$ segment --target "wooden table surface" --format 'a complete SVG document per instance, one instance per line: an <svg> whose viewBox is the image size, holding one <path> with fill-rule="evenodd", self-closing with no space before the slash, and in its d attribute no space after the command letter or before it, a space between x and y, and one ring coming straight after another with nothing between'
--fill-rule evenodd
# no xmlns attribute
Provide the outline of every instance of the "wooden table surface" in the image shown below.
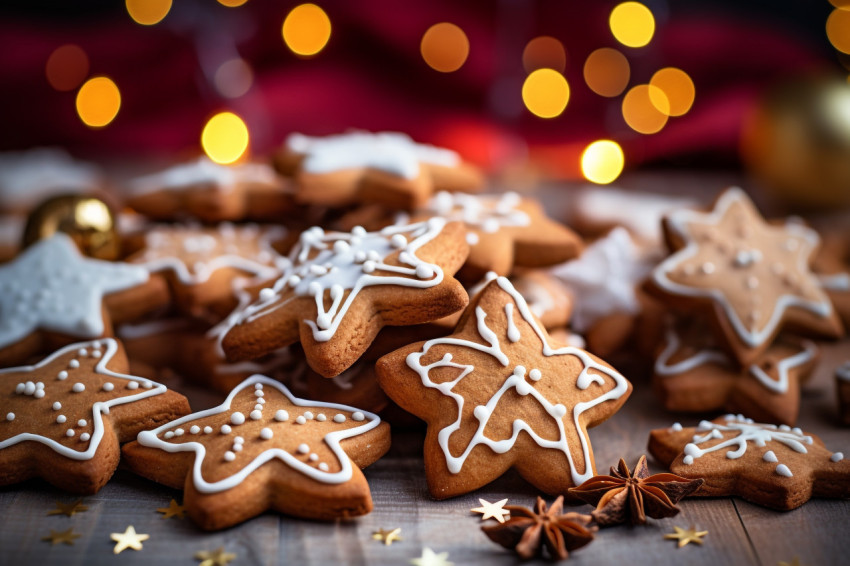
<svg viewBox="0 0 850 566"><path fill-rule="evenodd" d="M537 492L512 472L477 492L440 503L428 497L421 452L422 430L394 430L392 452L365 471L374 498L374 512L356 520L327 523L297 520L269 512L234 528L216 533L201 532L187 519L164 519L155 509L168 506L171 497L181 501L181 493L121 471L96 495L82 498L88 510L72 517L47 515L57 501L70 502L76 499L38 480L0 489L0 566L62 564L198 564L195 552L223 547L237 558L230 564L407 564L427 546L438 552L447 552L453 564L516 564L516 556L491 542L479 531L480 519L468 510L477 506L479 497L492 501L508 497L511 504L533 505ZM795 563L808 566L850 563L850 501L814 500L791 512L774 512L734 498L692 499L681 502L681 515L635 528L621 526L601 530L593 543L571 555L571 564L617 564L662 566L668 564L711 565ZM620 367L635 386L633 395L618 414L590 433L600 473L624 457L631 466L645 451L649 431L679 421L686 426L717 415L674 415L657 408L645 375ZM850 454L850 429L837 426L834 367L850 357L850 340L824 345L819 369L803 391L799 427L819 435L830 449ZM128 549L115 557L109 533L122 532L129 525L150 536L139 553ZM675 526L709 531L703 546L676 547L675 542L661 538ZM177 387L189 397L194 411L217 404L221 398L194 387ZM81 536L72 547L40 541L53 530L62 531L71 528ZM402 540L388 547L370 538L373 530L401 527ZM651 471L661 471L650 457ZM589 512L589 505L574 509Z"/></svg>

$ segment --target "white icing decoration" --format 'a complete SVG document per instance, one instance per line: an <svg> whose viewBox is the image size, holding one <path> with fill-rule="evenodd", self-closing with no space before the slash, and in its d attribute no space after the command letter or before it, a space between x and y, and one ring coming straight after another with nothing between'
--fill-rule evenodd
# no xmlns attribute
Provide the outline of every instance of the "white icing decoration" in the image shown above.
<svg viewBox="0 0 850 566"><path fill-rule="evenodd" d="M772 450L768 450L770 451L765 452L763 456L763 460L766 462L773 463L777 463L778 459L775 454Z"/></svg>
<svg viewBox="0 0 850 566"><path fill-rule="evenodd" d="M119 326L117 330L118 337L125 340L131 340L145 338L179 330L188 329L192 322L186 317L157 320L136 324L130 324L126 323Z"/></svg>
<svg viewBox="0 0 850 566"><path fill-rule="evenodd" d="M78 383L73 384L72 391L76 393L80 393L84 391L86 386L82 383Z"/></svg>
<svg viewBox="0 0 850 566"><path fill-rule="evenodd" d="M281 410L276 411L275 416L274 415L275 420L280 422L284 422L288 420L289 416L287 411L281 409Z"/></svg>
<svg viewBox="0 0 850 566"><path fill-rule="evenodd" d="M521 202L521 198L517 193L509 192L499 195L473 195L462 193L452 193L440 191L427 203L425 210L449 221L463 221L467 226L485 233L494 233L505 227L524 227L531 225L531 220L528 214L518 208ZM477 244L480 240L479 234L471 231L466 234L467 242L471 245Z"/></svg>
<svg viewBox="0 0 850 566"><path fill-rule="evenodd" d="M199 426L195 425L189 428L191 429L188 431L192 434L199 434L201 430Z"/></svg>
<svg viewBox="0 0 850 566"><path fill-rule="evenodd" d="M303 171L316 174L322 174L349 169L369 168L383 171L407 179L414 179L419 175L420 163L425 163L451 167L457 166L461 160L454 151L429 145L416 143L407 135L394 132L371 133L363 131L352 131L347 133L323 137L311 137L296 133L290 134L285 143L289 150L304 155L301 165Z"/></svg>
<svg viewBox="0 0 850 566"><path fill-rule="evenodd" d="M103 390L107 392L109 392L113 391L115 385L109 382L107 382L103 384Z"/></svg>
<svg viewBox="0 0 850 566"><path fill-rule="evenodd" d="M229 412L233 400L240 391L257 383L277 389L291 403L296 406L307 406L339 411L354 412L354 408L338 404L304 400L293 396L286 387L277 381L262 375L253 375L234 388L221 405L210 409L191 414L161 426L154 430L141 432L137 437L140 444L174 453L179 452L195 452L195 458L192 470L193 486L203 493L211 493L223 491L238 485L255 470L273 458L278 458L294 469L320 482L335 484L346 482L352 477L352 462L339 446L340 441L362 434L380 425L380 419L377 415L364 411L360 411L364 416L365 423L352 428L329 432L323 439L324 444L338 460L341 470L329 474L327 467L317 469L301 461L286 451L276 448L271 448L264 451L233 475L218 481L210 483L203 478L202 467L206 452L206 447L198 442L192 441L175 444L166 442L158 437L166 431L183 424L210 416Z"/></svg>
<svg viewBox="0 0 850 566"><path fill-rule="evenodd" d="M306 419L303 415L297 417L295 422L302 425L306 423Z"/></svg>
<svg viewBox="0 0 850 566"><path fill-rule="evenodd" d="M681 423L677 422L676 422L671 426L671 430L675 431L679 431L683 430Z"/></svg>
<svg viewBox="0 0 850 566"><path fill-rule="evenodd" d="M510 341L514 343L519 341L521 337L520 333L515 324L513 318L513 303L507 303L504 307L507 319L507 336Z"/></svg>
<svg viewBox="0 0 850 566"><path fill-rule="evenodd" d="M579 333L583 333L590 329L596 321L612 313L638 314L640 307L635 290L637 285L647 276L651 269L651 265L633 242L628 232L622 228L615 228L607 236L596 241L587 247L579 258L552 268L550 273L566 285L574 297L571 327Z"/></svg>
<svg viewBox="0 0 850 566"><path fill-rule="evenodd" d="M333 418L333 422L340 423L345 422L346 418L345 415L341 414L336 414Z"/></svg>
<svg viewBox="0 0 850 566"><path fill-rule="evenodd" d="M474 447L483 444L499 454L509 451L523 430L541 447L561 450L567 459L574 484L578 486L593 475L591 457L587 437L579 433L584 462L584 473L577 472L567 440L563 419L567 409L561 404L552 404L531 384L525 381L525 367L516 366L487 404L476 407L473 414L479 421L478 428L461 456L453 456L448 446L451 435L461 427L465 398L452 390L467 375L475 369L472 365L455 363L450 353L427 365L422 365L421 360L434 346L443 345L461 346L490 355L506 368L511 367L510 359L502 350L499 338L485 322L487 314L479 305L475 311L479 334L486 344L451 337L439 338L427 341L419 352L408 354L406 364L417 373L425 387L436 389L442 394L455 400L458 408L457 419L438 432L438 442L445 455L447 467L451 473L458 473ZM542 355L547 356L576 356L585 366L576 381L576 388L585 389L593 383L604 384L602 376L588 373L591 369L614 380L615 387L592 400L575 404L572 412L574 425L577 431L581 430L579 419L584 412L606 401L620 398L628 389L628 381L618 373L597 363L585 352L573 347L552 348L545 339L526 302L505 277L498 277L495 283L512 298L520 315L530 326L542 344ZM559 431L559 438L553 441L542 438L525 421L518 419L513 422L513 435L507 440L495 441L483 435L489 419L502 396L511 389L533 396L556 423ZM463 371L452 381L438 383L431 380L429 376L431 369L449 366Z"/></svg>
<svg viewBox="0 0 850 566"><path fill-rule="evenodd" d="M445 276L438 265L425 262L416 256L417 251L441 232L447 221L441 218L433 218L424 222L401 226L390 226L378 232L368 233L361 229L347 233L325 232L316 226L302 233L298 243L289 255L291 263L271 288L272 292L252 304L239 308L211 332L221 340L231 327L252 321L287 305L291 298L283 299L283 294L291 292L297 297L310 296L316 301L317 316L315 321L307 320L303 321L311 328L314 339L321 342L330 340L353 302L363 288L378 285L397 285L421 289L431 288L440 284ZM400 251L391 242L393 236L406 234L409 240L398 256L399 266L386 263L388 256ZM416 274L424 265L433 276L428 279L419 279ZM340 253L335 243L341 240L350 245ZM366 261L357 262L358 252L365 252ZM390 275L371 275L375 270L388 271ZM329 291L331 304L326 306L325 291ZM298 281L293 287L289 282L294 274Z"/></svg>
<svg viewBox="0 0 850 566"><path fill-rule="evenodd" d="M80 440L83 442L85 442L89 441L91 437L89 433L82 433L80 436Z"/></svg>
<svg viewBox="0 0 850 566"><path fill-rule="evenodd" d="M830 457L830 461L833 462L838 462L844 459L844 456L842 452L834 452Z"/></svg>
<svg viewBox="0 0 850 566"><path fill-rule="evenodd" d="M229 462L234 461L236 457L235 453L231 451L226 451L224 454L224 459Z"/></svg>
<svg viewBox="0 0 850 566"><path fill-rule="evenodd" d="M83 427L87 425L87 424L86 420L82 419L79 419L77 423L78 426Z"/></svg>
<svg viewBox="0 0 850 566"><path fill-rule="evenodd" d="M231 415L230 420L233 425L240 425L244 423L245 419L244 415L240 412L235 412Z"/></svg>
<svg viewBox="0 0 850 566"><path fill-rule="evenodd" d="M57 373L57 379L61 381L67 379L68 375L69 375L67 371L63 370Z"/></svg>
<svg viewBox="0 0 850 566"><path fill-rule="evenodd" d="M209 426L205 426L203 430L204 434L210 434L213 432L213 428Z"/></svg>
<svg viewBox="0 0 850 566"><path fill-rule="evenodd" d="M50 438L37 434L25 432L0 441L0 450L24 441L32 441L44 444L63 456L76 460L90 460L98 448L104 433L102 414L108 414L111 407L139 400L164 393L167 387L157 383L154 388L132 395L128 395L104 401L95 401L91 408L91 441L84 451L71 449ZM136 383L142 378L114 372L106 368L119 348L115 339L108 338L98 341L105 349L104 355L92 369L95 374L108 376L112 379ZM67 346L56 351L35 365L0 369L0 374L23 373L33 372L82 347L92 347L93 342L85 342ZM66 415L59 415L55 421L61 424L67 421ZM72 433L68 436L73 436L73 429L68 429Z"/></svg>
<svg viewBox="0 0 850 566"><path fill-rule="evenodd" d="M790 469L784 464L780 464L775 468L775 472L780 475L786 477L792 477L793 475Z"/></svg>
<svg viewBox="0 0 850 566"><path fill-rule="evenodd" d="M326 472L329 470L329 466L325 463L323 462L318 465L319 470Z"/></svg>
<svg viewBox="0 0 850 566"><path fill-rule="evenodd" d="M52 408L55 410L60 410L62 406L60 402L57 401L53 403Z"/></svg>
<svg viewBox="0 0 850 566"><path fill-rule="evenodd" d="M264 164L249 163L228 166L216 164L206 157L201 157L194 161L174 166L159 172L134 179L129 185L129 192L136 195L165 190L184 190L200 186L212 186L221 191L228 191L239 183L252 183L268 185L279 185L279 181L272 168Z"/></svg>
<svg viewBox="0 0 850 566"><path fill-rule="evenodd" d="M220 428L222 434L229 434L232 432L232 428L229 425L225 424L221 426L221 430Z"/></svg>
<svg viewBox="0 0 850 566"><path fill-rule="evenodd" d="M13 412L9 412L8 414L7 412L6 419L8 421L12 421L15 419L15 415Z"/></svg>
<svg viewBox="0 0 850 566"><path fill-rule="evenodd" d="M37 148L19 152L7 152L0 154L0 202L4 208L32 208L41 201L53 195L82 192L96 188L100 183L100 171L93 165L76 160L63 150L56 148Z"/></svg>
<svg viewBox="0 0 850 566"><path fill-rule="evenodd" d="M270 440L273 436L273 432L270 428L266 427L260 431L260 437L265 440Z"/></svg>
<svg viewBox="0 0 850 566"><path fill-rule="evenodd" d="M131 390L135 390L139 388L139 383L137 382L131 382L127 384L127 388Z"/></svg>
<svg viewBox="0 0 850 566"><path fill-rule="evenodd" d="M831 275L822 275L818 276L820 284L823 288L829 291L840 292L850 292L850 273L845 272Z"/></svg>
<svg viewBox="0 0 850 566"><path fill-rule="evenodd" d="M13 260L0 267L0 348L16 343L39 328L77 337L92 338L104 333L102 310L105 295L140 285L148 280L148 272L141 267L119 262L109 262L83 257L69 236L63 233L57 233L51 237L35 243Z"/></svg>
<svg viewBox="0 0 850 566"><path fill-rule="evenodd" d="M669 228L688 245L666 258L652 273L653 281L660 287L674 295L711 298L714 303L722 308L737 336L749 347L757 347L773 336L786 310L790 307L801 308L821 317L828 317L832 311L832 304L821 291L819 301L809 300L795 294L783 294L778 298L767 322L758 330L754 325L750 329L741 319L736 310L721 290L714 287L704 288L680 284L670 279L667 274L673 273L682 262L696 255L702 247L689 235L688 224L695 223L706 225L717 225L726 214L731 206L738 204L755 207L744 192L736 187L725 191L720 197L713 211L706 213L687 210L678 210L667 217ZM809 271L807 261L812 251L817 248L820 240L816 232L800 224L788 222L781 228L797 239L788 240L805 244L805 248L796 254L798 271L805 276Z"/></svg>
<svg viewBox="0 0 850 566"><path fill-rule="evenodd" d="M307 444L301 443L297 448L297 452L303 454L305 454L309 452L309 447Z"/></svg>

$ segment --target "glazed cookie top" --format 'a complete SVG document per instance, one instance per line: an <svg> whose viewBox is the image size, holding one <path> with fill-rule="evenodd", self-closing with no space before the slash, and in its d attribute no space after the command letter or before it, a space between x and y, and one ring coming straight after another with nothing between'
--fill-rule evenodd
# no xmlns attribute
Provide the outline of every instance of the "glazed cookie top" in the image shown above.
<svg viewBox="0 0 850 566"><path fill-rule="evenodd" d="M106 338L98 340L71 344L55 352L34 366L14 367L0 370L0 389L4 398L4 415L0 415L0 450L25 441L40 442L65 457L76 460L88 460L93 457L104 435L103 415L108 414L111 407L136 401L165 393L166 387L147 379L114 372L107 368L119 348L115 339Z"/></svg>
<svg viewBox="0 0 850 566"><path fill-rule="evenodd" d="M110 262L83 257L69 236L60 232L50 238L35 243L12 261L0 267L0 348L16 343L37 329L59 332L82 338L91 338L104 334L102 302L105 295L141 285L149 279L148 271L142 267L119 262Z"/></svg>
<svg viewBox="0 0 850 566"><path fill-rule="evenodd" d="M301 166L302 170L315 174L323 174L350 169L375 169L407 179L413 179L418 177L421 163L452 167L461 163L458 154L450 150L429 145L416 143L406 134L391 132L373 133L355 130L347 133L322 137L312 137L297 133L291 134L284 143L288 150L304 156Z"/></svg>
<svg viewBox="0 0 850 566"><path fill-rule="evenodd" d="M204 493L215 493L227 490L241 483L254 471L272 459L279 459L293 469L316 481L331 484L343 483L352 478L352 462L339 445L341 441L361 435L381 424L377 415L348 406L300 399L295 397L280 382L261 375L253 375L235 388L221 405L189 415L152 430L139 433L139 444L171 452L194 452L195 458L192 473L194 487Z"/></svg>
<svg viewBox="0 0 850 566"><path fill-rule="evenodd" d="M274 185L280 184L273 169L268 165L256 163L248 163L236 165L220 165L205 157L201 157L194 161L170 167L160 172L136 178L129 185L129 189L132 194L140 194L164 190L184 190L204 185L210 185L222 190L228 190L240 183L252 183Z"/></svg>
<svg viewBox="0 0 850 566"><path fill-rule="evenodd" d="M487 234L495 233L505 227L526 227L532 225L532 217L520 207L522 200L517 193L512 192L496 195L473 195L462 193L452 193L445 191L440 191L431 199L425 207L425 211L452 221L463 221L470 229L466 237L469 245L478 245L480 238L479 232Z"/></svg>
<svg viewBox="0 0 850 566"><path fill-rule="evenodd" d="M680 249L660 264L653 273L653 281L662 290L673 295L711 299L719 308L717 314L726 318L738 339L749 348L760 347L774 335L790 308L802 309L820 318L829 317L833 313L832 305L809 267L809 260L819 241L818 233L792 220L776 226L765 222L745 193L733 187L722 194L711 212L705 213L682 210L671 214L666 220L669 233Z"/></svg>

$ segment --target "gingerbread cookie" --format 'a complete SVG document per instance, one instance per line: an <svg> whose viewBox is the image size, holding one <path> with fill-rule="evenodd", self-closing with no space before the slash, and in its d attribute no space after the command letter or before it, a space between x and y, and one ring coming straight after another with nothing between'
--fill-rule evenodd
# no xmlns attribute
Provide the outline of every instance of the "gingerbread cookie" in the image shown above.
<svg viewBox="0 0 850 566"><path fill-rule="evenodd" d="M347 406L297 399L279 382L256 374L236 387L220 406L195 413L140 434L137 441L124 447L123 454L131 470L150 479L184 491L184 504L189 515L200 527L209 530L223 529L272 509L297 517L327 520L352 517L368 513L373 508L368 485L360 469L374 462L388 450L390 442L389 427L373 414Z"/></svg>
<svg viewBox="0 0 850 566"><path fill-rule="evenodd" d="M291 264L274 284L257 291L258 300L236 311L221 325L222 346L230 361L253 359L297 341L301 342L310 366L325 377L333 377L352 365L365 352L383 325L410 325L436 320L463 308L469 300L461 284L451 277L463 262L467 253L462 224L435 218L420 223L388 227L376 233L356 228L349 233L325 232L318 226L305 231L290 254Z"/></svg>
<svg viewBox="0 0 850 566"><path fill-rule="evenodd" d="M549 494L561 494L595 475L594 457L586 429L602 423L620 408L631 392L631 384L608 364L579 348L554 344L521 296L505 277L493 279L469 304L454 334L403 348L381 358L376 366L379 382L391 399L429 424L425 444L425 467L430 493L440 500L467 493L492 481L512 467L537 488Z"/></svg>
<svg viewBox="0 0 850 566"><path fill-rule="evenodd" d="M564 327L570 320L574 306L573 297L568 289L560 280L544 270L525 270L510 278L511 283L527 302L531 311L540 321L547 330Z"/></svg>
<svg viewBox="0 0 850 566"><path fill-rule="evenodd" d="M522 198L516 193L473 195L443 191L436 194L420 212L414 214L414 221L434 216L465 223L467 229L466 238L470 246L470 255L459 274L460 278L468 282L478 281L491 271L499 275L509 275L515 267L544 267L562 262L577 256L582 248L582 241L576 234L563 225L548 218L539 203L529 198Z"/></svg>
<svg viewBox="0 0 850 566"><path fill-rule="evenodd" d="M191 313L200 311L214 303L227 302L232 309L234 300L232 286L236 277L249 277L266 280L276 277L288 262L287 258L279 254L274 244L282 241L287 233L283 227L272 227L262 228L253 224L235 226L229 223L222 223L214 227L171 225L160 225L149 228L144 235L143 248L128 257L127 262L141 265L151 272L159 272L165 274L180 307Z"/></svg>
<svg viewBox="0 0 850 566"><path fill-rule="evenodd" d="M470 192L480 190L483 185L483 177L477 169L461 160L458 154L450 150L413 142L407 135L393 132L372 133L361 131L352 131L347 133L323 137L311 137L295 133L290 135L275 158L275 166L281 173L294 178L298 200L303 203L340 207L360 202L375 202L394 208L411 209L421 206L435 193L441 190Z"/></svg>
<svg viewBox="0 0 850 566"><path fill-rule="evenodd" d="M258 163L248 163L236 165L218 165L204 156L194 161L170 167L160 172L131 180L127 185L125 203L136 211L158 220L171 220L185 217L197 218L206 222L216 222L226 220L275 220L294 209L293 194L270 166Z"/></svg>
<svg viewBox="0 0 850 566"><path fill-rule="evenodd" d="M845 425L850 425L850 361L843 364L836 369L836 386L839 410L839 415L841 422Z"/></svg>
<svg viewBox="0 0 850 566"><path fill-rule="evenodd" d="M152 278L144 268L124 263L96 260L82 256L70 237L60 232L50 238L33 244L12 261L0 267L0 366L21 363L30 355L51 350L80 338L93 338L111 335L111 323L134 319L169 302L167 287L161 278Z"/></svg>
<svg viewBox="0 0 850 566"><path fill-rule="evenodd" d="M702 421L696 428L683 428L678 423L670 428L652 430L649 440L649 450L662 465L668 466L674 474L688 478L704 478L705 482L694 496L713 496L734 495L763 506L779 510L790 510L800 506L812 497L845 498L850 497L850 461L845 460L842 453L829 451L817 436L783 425L761 424L740 415L727 415L711 421Z"/></svg>
<svg viewBox="0 0 850 566"><path fill-rule="evenodd" d="M189 405L183 396L145 378L126 375L128 363L120 343L110 338L65 346L35 365L0 369L4 414L0 420L0 485L10 485L34 477L40 477L64 490L79 493L95 493L109 480L117 467L120 453L119 443L130 441L141 431L188 413Z"/></svg>
<svg viewBox="0 0 850 566"><path fill-rule="evenodd" d="M674 308L703 311L710 316L726 346L742 365L753 363L769 346L782 328L790 327L813 334L834 338L842 334L841 324L832 305L808 265L819 241L817 233L795 221L775 225L765 222L750 199L739 188L730 188L722 194L711 212L705 213L682 210L665 217L665 232L673 253L652 272L653 286Z"/></svg>
<svg viewBox="0 0 850 566"><path fill-rule="evenodd" d="M800 384L808 378L818 359L818 349L813 342L782 335L753 363L742 368L719 346L705 327L695 321L681 321L676 325L670 324L663 349L654 364L653 388L666 409L671 411L702 412L723 409L747 414L761 421L792 425L796 423L800 402Z"/></svg>

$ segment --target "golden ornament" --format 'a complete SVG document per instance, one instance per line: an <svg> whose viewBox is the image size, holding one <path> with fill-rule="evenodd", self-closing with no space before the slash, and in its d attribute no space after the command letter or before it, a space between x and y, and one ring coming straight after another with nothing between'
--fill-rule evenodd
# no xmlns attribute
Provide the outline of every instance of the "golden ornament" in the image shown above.
<svg viewBox="0 0 850 566"><path fill-rule="evenodd" d="M401 535L400 537L401 527L390 530L380 529L372 533L372 538L379 541L383 542L387 546L391 545L393 542L402 540Z"/></svg>
<svg viewBox="0 0 850 566"><path fill-rule="evenodd" d="M667 540L678 540L677 548L681 548L692 542L699 545L704 544L702 538L708 534L708 531L701 531L697 532L693 528L689 529L683 529L677 526L673 526L674 533L665 534L663 538Z"/></svg>
<svg viewBox="0 0 850 566"><path fill-rule="evenodd" d="M172 517L181 518L185 517L185 510L184 506L177 503L175 499L171 499L168 507L158 508L157 507L156 511L163 514L163 519L167 519Z"/></svg>
<svg viewBox="0 0 850 566"><path fill-rule="evenodd" d="M120 239L117 232L115 216L109 206L103 201L97 198L77 195L54 196L43 202L30 213L24 231L22 246L26 247L36 242L50 237L59 231L71 236L84 255L101 260L114 260L119 257L121 249Z"/></svg>
<svg viewBox="0 0 850 566"><path fill-rule="evenodd" d="M136 533L134 526L128 526L124 533L111 533L110 538L117 543L113 550L114 554L118 554L128 548L138 551L143 549L142 542L149 539L151 535Z"/></svg>
<svg viewBox="0 0 850 566"><path fill-rule="evenodd" d="M73 545L76 538L78 538L82 535L74 533L72 528L65 531L55 531L51 529L50 535L41 538L42 541L50 542L53 545L61 543L69 545Z"/></svg>
<svg viewBox="0 0 850 566"><path fill-rule="evenodd" d="M510 512L503 507L509 502L507 498L494 503L489 502L479 497L480 507L470 509L470 512L482 514L481 520L483 521L491 518L496 520L500 523L504 523L506 519L510 517Z"/></svg>
<svg viewBox="0 0 850 566"><path fill-rule="evenodd" d="M220 547L214 551L199 551L193 556L198 560L202 560L198 566L225 566L236 558L236 554L225 552L223 547Z"/></svg>
<svg viewBox="0 0 850 566"><path fill-rule="evenodd" d="M843 80L807 79L783 84L769 91L744 124L741 142L741 156L750 171L765 188L790 207L812 209L850 206L850 84Z"/></svg>
<svg viewBox="0 0 850 566"><path fill-rule="evenodd" d="M64 515L71 517L76 513L83 512L89 509L87 506L82 504L82 498L74 502L66 504L59 501L56 502L56 508L47 513L48 516L55 515Z"/></svg>

